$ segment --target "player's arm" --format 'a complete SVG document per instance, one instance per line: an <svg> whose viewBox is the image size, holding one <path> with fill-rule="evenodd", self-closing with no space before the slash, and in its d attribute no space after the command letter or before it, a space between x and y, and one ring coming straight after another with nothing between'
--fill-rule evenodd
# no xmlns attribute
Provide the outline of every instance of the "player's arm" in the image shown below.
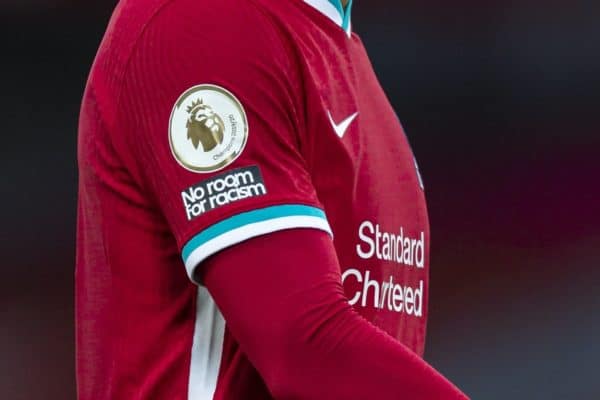
<svg viewBox="0 0 600 400"><path fill-rule="evenodd" d="M223 251L209 259L197 270L200 278L212 294L232 332L276 399L408 399L467 399L464 395L430 366L405 347L358 315L349 305L341 284L340 269L331 239L327 234L314 230L297 229L279 232L253 239Z"/></svg>
<svg viewBox="0 0 600 400"><path fill-rule="evenodd" d="M457 390L418 357L355 313L345 299L341 285L340 270L333 246L327 216L313 186L306 155L308 137L320 132L307 132L305 98L299 60L276 26L253 2L211 1L179 1L165 3L145 26L126 63L118 103L104 102L101 109L109 111L108 125L118 127L111 140L127 171L126 178L134 180L142 195L164 216L165 230L175 237L190 279L201 278L214 297L231 330L277 398L288 399L443 399L464 398ZM196 112L200 106L220 117L212 123L212 141L223 142L217 149L199 142L194 123L201 121ZM229 197L227 181L239 190ZM248 140L245 146L235 146L241 136ZM97 68L113 68L110 64Z"/></svg>

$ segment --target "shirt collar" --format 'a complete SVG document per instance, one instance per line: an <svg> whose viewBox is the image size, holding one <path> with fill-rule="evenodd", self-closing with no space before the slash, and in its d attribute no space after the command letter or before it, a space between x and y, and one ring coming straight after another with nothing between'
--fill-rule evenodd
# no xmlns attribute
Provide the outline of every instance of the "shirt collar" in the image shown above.
<svg viewBox="0 0 600 400"><path fill-rule="evenodd" d="M351 12L353 0L349 0L348 4L344 9L341 0L304 0L305 2L321 12L336 24L346 31L349 37L351 34Z"/></svg>

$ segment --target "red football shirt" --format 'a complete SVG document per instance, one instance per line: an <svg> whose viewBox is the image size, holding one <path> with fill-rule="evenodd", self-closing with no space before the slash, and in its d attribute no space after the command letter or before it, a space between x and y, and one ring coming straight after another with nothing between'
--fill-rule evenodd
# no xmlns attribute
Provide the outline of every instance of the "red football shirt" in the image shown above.
<svg viewBox="0 0 600 400"><path fill-rule="evenodd" d="M196 399L213 398L216 385L234 385L261 379L243 357L207 289L194 283L195 272L207 257L252 237L292 228L318 229L332 234L348 299L358 312L421 356L424 348L428 300L429 228L422 183L407 138L374 73L359 37L351 32L349 14L329 0L159 0L120 1L92 67L82 106L79 136L80 171L77 273L77 350L79 395L81 399L183 398ZM236 376L236 382L222 381Z"/></svg>

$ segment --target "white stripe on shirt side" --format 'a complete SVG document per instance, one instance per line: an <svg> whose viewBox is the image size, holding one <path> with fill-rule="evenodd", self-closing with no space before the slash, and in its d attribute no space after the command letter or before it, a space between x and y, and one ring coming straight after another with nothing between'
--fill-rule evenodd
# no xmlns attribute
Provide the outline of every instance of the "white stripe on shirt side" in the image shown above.
<svg viewBox="0 0 600 400"><path fill-rule="evenodd" d="M209 292L205 287L199 285L196 302L196 316L191 356L188 390L188 400L212 400L216 389L221 362L225 328L225 321Z"/></svg>

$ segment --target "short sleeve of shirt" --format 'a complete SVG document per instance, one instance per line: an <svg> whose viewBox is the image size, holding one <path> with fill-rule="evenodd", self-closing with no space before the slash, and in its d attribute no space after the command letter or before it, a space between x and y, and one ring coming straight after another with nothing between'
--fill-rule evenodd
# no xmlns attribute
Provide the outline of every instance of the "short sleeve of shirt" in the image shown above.
<svg viewBox="0 0 600 400"><path fill-rule="evenodd" d="M154 201L176 239L189 276L193 278L195 269L205 259L223 249L253 237L291 228L312 228L331 232L324 212L315 192L302 152L304 100L297 66L290 51L269 18L249 2L235 2L237 9L223 1L201 9L207 2L173 1L158 12L142 31L126 66L118 107L114 142L143 191Z"/></svg>

